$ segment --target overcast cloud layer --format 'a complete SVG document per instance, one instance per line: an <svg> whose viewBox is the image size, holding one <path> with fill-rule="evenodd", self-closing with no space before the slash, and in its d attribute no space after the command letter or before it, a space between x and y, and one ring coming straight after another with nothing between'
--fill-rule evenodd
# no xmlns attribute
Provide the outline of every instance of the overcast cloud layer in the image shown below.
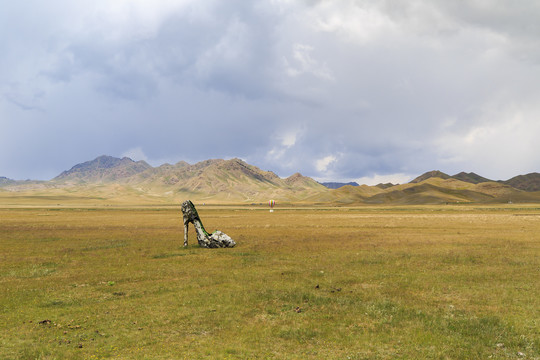
<svg viewBox="0 0 540 360"><path fill-rule="evenodd" d="M286 1L139 0L17 1L0 0L0 44L0 176L18 179L49 179L76 164L104 154L147 161L153 165L184 160L191 163L210 158L239 158L284 177L297 171L320 180L376 182L402 182L434 168L451 174L470 170L488 178L503 179L540 170L540 3L536 1L431 0L419 1Z"/></svg>

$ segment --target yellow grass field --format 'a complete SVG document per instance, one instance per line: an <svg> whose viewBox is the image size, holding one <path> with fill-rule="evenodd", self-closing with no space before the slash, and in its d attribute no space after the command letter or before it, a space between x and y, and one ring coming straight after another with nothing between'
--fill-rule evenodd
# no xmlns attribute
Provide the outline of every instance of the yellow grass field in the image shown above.
<svg viewBox="0 0 540 360"><path fill-rule="evenodd" d="M231 249L204 249L197 246L194 230L190 227L190 245L184 249L180 206L130 207L95 207L25 206L0 207L0 359L415 359L540 359L540 206L428 206L328 208L277 208L273 214L263 207L197 206L207 231L222 230L236 240L237 246Z"/></svg>

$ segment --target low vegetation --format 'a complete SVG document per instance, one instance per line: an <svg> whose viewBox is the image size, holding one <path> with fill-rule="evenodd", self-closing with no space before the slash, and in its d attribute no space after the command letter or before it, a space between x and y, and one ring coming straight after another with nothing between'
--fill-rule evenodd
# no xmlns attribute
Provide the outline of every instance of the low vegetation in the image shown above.
<svg viewBox="0 0 540 360"><path fill-rule="evenodd" d="M211 207L199 205L198 210L208 230L221 229L238 241L235 249L200 249L192 232L188 248L182 248L183 238L180 207L4 207L0 211L0 359L205 359L540 359L540 207L511 205L487 207L461 206L433 206L276 209L273 214L263 207Z"/></svg>

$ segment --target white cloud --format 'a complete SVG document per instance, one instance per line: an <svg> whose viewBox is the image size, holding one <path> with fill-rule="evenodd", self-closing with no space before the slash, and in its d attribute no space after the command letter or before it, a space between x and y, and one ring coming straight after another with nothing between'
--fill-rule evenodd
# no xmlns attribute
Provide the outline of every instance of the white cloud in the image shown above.
<svg viewBox="0 0 540 360"><path fill-rule="evenodd" d="M540 151L540 144L537 140L537 136L540 132L540 107L522 105L513 105L499 106L489 109L465 131L457 131L445 133L435 140L442 163L454 169L471 169L483 176L498 180L504 180L517 175L535 171L540 168L540 161L537 155Z"/></svg>
<svg viewBox="0 0 540 360"><path fill-rule="evenodd" d="M89 31L103 35L107 40L116 42L126 38L131 39L135 38L144 39L154 36L165 20L173 14L184 13L189 11L192 16L200 12L196 10L202 8L198 1L190 0L162 0L153 2L142 0L117 0L113 1L101 0L96 1L88 1L86 6L79 6L82 11L75 12L79 18L79 29L83 32Z"/></svg>
<svg viewBox="0 0 540 360"><path fill-rule="evenodd" d="M294 77L307 73L314 75L319 78L327 80L335 80L335 79L327 65L323 61L322 63L312 57L313 50L315 49L311 46L303 44L294 44L292 57L294 61L288 61L285 57L284 60L286 68L286 72L289 76Z"/></svg>
<svg viewBox="0 0 540 360"><path fill-rule="evenodd" d="M213 46L205 51L197 60L195 67L199 75L205 78L212 74L217 69L221 69L224 65L235 68L242 67L246 60L249 59L249 36L250 30L247 25L238 19L233 19L233 21L229 24L217 43Z"/></svg>
<svg viewBox="0 0 540 360"><path fill-rule="evenodd" d="M445 172L474 171L493 179L539 170L538 148L540 83L539 6L537 1L508 2L420 0L398 2L357 0L307 1L273 0L269 2L172 0L64 1L30 2L7 2L0 13L0 126L0 176L19 178L42 178L42 174L56 173L101 154L127 154L140 159L200 160L228 156L248 158L254 165L286 175L297 170L308 176L322 176L337 181L386 174L418 174L435 168Z"/></svg>
<svg viewBox="0 0 540 360"><path fill-rule="evenodd" d="M279 145L275 145L268 151L266 155L266 159L271 162L281 162L283 158L289 149L293 148L297 141L298 136L301 134L302 130L300 129L290 129L274 137L279 141Z"/></svg>
<svg viewBox="0 0 540 360"><path fill-rule="evenodd" d="M295 145L298 133L297 131L291 131L293 132L288 132L282 135L281 138L281 143L283 147L289 148Z"/></svg>
<svg viewBox="0 0 540 360"><path fill-rule="evenodd" d="M372 186L383 183L383 184L387 183L391 183L395 185L398 184L402 184L410 182L414 178L419 175L412 175L401 173L396 174L380 175L376 174L369 176L359 178L355 180L358 184L362 185L363 184Z"/></svg>
<svg viewBox="0 0 540 360"><path fill-rule="evenodd" d="M315 166L318 172L323 172L327 171L329 165L335 162L337 159L334 155L329 155L324 157L317 160L316 161Z"/></svg>
<svg viewBox="0 0 540 360"><path fill-rule="evenodd" d="M358 43L362 44L376 39L386 33L396 31L397 27L389 16L380 9L378 7L376 3L361 3L345 0L340 1L327 1L321 2L314 7L310 13L317 30L325 32L334 33L342 39L348 42Z"/></svg>

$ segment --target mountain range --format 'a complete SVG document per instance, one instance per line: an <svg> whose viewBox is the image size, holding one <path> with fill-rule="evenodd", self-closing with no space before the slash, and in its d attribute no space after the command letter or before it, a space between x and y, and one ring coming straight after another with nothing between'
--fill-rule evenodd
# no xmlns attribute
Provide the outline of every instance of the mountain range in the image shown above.
<svg viewBox="0 0 540 360"><path fill-rule="evenodd" d="M358 186L360 185L356 182L350 182L346 183L338 182L322 182L321 184L330 189L337 189L341 187L349 185L354 186Z"/></svg>
<svg viewBox="0 0 540 360"><path fill-rule="evenodd" d="M374 186L360 185L356 183L321 183L298 173L283 179L271 171L264 171L239 159L213 159L190 164L184 161L153 167L144 161L134 161L128 157L120 158L101 156L93 160L78 164L49 181L16 181L0 176L0 200L16 197L49 198L58 201L77 198L120 203L131 202L152 203L175 202L187 199L212 203L258 203L273 199L286 203L339 204L417 204L474 203L540 202L540 174L536 173L517 176L505 181L494 181L473 173L462 172L451 176L439 171L428 171L406 184L396 185L388 183Z"/></svg>
<svg viewBox="0 0 540 360"><path fill-rule="evenodd" d="M525 175L519 175L505 181L498 180L496 181L488 179L472 172L469 173L461 172L455 175L451 176L439 171L429 171L411 181L410 183L419 183L430 178L453 179L474 184L478 184L492 182L508 185L516 189L531 192L540 191L540 174L535 172Z"/></svg>
<svg viewBox="0 0 540 360"><path fill-rule="evenodd" d="M28 183L6 179L0 181L0 188L5 191L32 192L55 194L56 199L66 193L81 194L95 198L145 198L149 201L191 199L218 203L231 202L245 202L266 201L270 198L300 201L326 190L324 186L312 179L297 173L283 179L271 171L264 171L239 159L224 160L220 159L207 160L191 165L184 161L153 167L144 161L134 161L128 157L120 158L101 156L93 160L78 164L49 181Z"/></svg>

